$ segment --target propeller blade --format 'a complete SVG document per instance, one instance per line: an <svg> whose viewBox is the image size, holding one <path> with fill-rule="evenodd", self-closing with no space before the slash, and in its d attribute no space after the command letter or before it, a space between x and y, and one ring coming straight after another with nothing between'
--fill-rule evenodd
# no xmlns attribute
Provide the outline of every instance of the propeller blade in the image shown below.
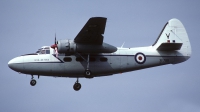
<svg viewBox="0 0 200 112"><path fill-rule="evenodd" d="M55 34L55 46L56 44L56 32Z"/></svg>
<svg viewBox="0 0 200 112"><path fill-rule="evenodd" d="M56 32L55 34L55 40L54 45L51 45L51 48L55 49L56 46L57 48L56 39Z"/></svg>

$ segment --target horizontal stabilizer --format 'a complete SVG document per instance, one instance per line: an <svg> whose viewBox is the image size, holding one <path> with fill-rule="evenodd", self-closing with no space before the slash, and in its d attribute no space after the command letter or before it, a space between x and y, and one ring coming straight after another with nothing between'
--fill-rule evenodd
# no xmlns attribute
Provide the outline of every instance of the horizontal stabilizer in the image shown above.
<svg viewBox="0 0 200 112"><path fill-rule="evenodd" d="M157 49L157 50L164 51L169 51L180 50L180 48L181 48L183 43L162 43Z"/></svg>

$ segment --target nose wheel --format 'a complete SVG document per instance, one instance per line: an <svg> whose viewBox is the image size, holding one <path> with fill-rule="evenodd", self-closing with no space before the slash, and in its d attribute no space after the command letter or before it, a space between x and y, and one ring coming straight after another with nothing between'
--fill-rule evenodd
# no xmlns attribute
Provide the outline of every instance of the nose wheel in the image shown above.
<svg viewBox="0 0 200 112"><path fill-rule="evenodd" d="M30 84L31 86L35 86L37 82L36 81L35 79L31 79Z"/></svg>
<svg viewBox="0 0 200 112"><path fill-rule="evenodd" d="M81 89L81 85L78 81L78 77L77 80L74 85L73 88L75 91L79 91Z"/></svg>
<svg viewBox="0 0 200 112"><path fill-rule="evenodd" d="M32 77L30 83L31 86L35 86L37 82L34 78L32 74Z"/></svg>

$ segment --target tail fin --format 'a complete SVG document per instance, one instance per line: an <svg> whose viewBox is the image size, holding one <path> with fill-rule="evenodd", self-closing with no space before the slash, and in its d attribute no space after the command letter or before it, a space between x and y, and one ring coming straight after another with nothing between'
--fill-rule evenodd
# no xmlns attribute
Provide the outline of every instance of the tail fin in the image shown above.
<svg viewBox="0 0 200 112"><path fill-rule="evenodd" d="M170 19L165 25L159 36L156 41L152 46L156 49L160 51L171 51L178 50L181 54L185 56L189 56L190 58L191 52L191 47L189 39L186 31L182 23L177 19Z"/></svg>

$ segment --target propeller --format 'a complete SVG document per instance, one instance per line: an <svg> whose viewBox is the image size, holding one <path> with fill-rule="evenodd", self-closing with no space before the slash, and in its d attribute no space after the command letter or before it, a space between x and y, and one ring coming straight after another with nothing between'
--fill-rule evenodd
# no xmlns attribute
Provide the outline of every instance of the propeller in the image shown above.
<svg viewBox="0 0 200 112"><path fill-rule="evenodd" d="M56 39L56 32L55 34L55 40L54 45L51 45L51 48L55 49L56 46L57 48Z"/></svg>
<svg viewBox="0 0 200 112"><path fill-rule="evenodd" d="M55 34L55 46L56 44L56 32Z"/></svg>

